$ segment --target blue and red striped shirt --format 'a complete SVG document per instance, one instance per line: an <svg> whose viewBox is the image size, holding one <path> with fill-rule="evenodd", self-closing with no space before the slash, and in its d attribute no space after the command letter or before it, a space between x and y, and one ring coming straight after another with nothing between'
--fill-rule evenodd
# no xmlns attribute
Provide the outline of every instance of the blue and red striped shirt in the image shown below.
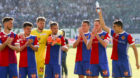
<svg viewBox="0 0 140 78"><path fill-rule="evenodd" d="M0 52L0 66L9 66L9 64L17 64L16 51L13 50L7 46L2 50ZM17 34L16 34L12 32L8 33L10 34L3 33L5 32L0 32L0 44L2 44L6 41L8 37L10 37L14 39L12 43L12 45L15 45L16 41L17 43L18 38Z"/></svg>
<svg viewBox="0 0 140 78"><path fill-rule="evenodd" d="M95 37L92 42L91 56L90 60L90 64L103 64L108 62L107 58L106 49L98 40L96 37ZM98 34L102 40L109 42L110 38L110 36L108 35L109 34L103 31L100 33L98 33Z"/></svg>
<svg viewBox="0 0 140 78"><path fill-rule="evenodd" d="M87 47L82 38L81 39L78 45L77 46L76 60L76 62L81 61L85 62L89 62L90 60L90 56L91 50L88 50ZM84 34L87 40L87 42L90 38L90 33L89 32ZM78 38L78 36L76 36L76 41Z"/></svg>
<svg viewBox="0 0 140 78"><path fill-rule="evenodd" d="M111 30L110 32L113 39L113 47L111 59L114 60L128 60L128 55L127 55L129 44L132 45L136 42L135 41L134 39L129 33L125 32L125 31L119 34L117 34L113 31L115 30Z"/></svg>
<svg viewBox="0 0 140 78"><path fill-rule="evenodd" d="M57 64L61 65L61 62L62 58L61 60L62 54L62 48L60 47L66 46L65 43L64 37L60 35L61 36L57 36L57 38L59 42L57 44L57 41L54 45L53 43L48 41L47 44L46 56L45 60L45 64ZM52 36L52 35L47 38L49 38L53 39Z"/></svg>
<svg viewBox="0 0 140 78"><path fill-rule="evenodd" d="M19 67L36 67L36 62L35 55L35 51L29 46L25 47L20 53ZM26 45L25 44L29 38L32 42L32 45L37 46L38 46L38 41L36 36L29 35L31 36L24 38L26 39L21 39L21 37L18 41L19 44L20 42L20 46Z"/></svg>

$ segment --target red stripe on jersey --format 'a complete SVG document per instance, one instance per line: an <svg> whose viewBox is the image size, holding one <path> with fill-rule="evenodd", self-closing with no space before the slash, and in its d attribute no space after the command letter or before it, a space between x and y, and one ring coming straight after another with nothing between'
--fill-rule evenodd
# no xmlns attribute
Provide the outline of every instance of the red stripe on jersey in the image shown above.
<svg viewBox="0 0 140 78"><path fill-rule="evenodd" d="M90 64L99 64L99 52L98 39L96 38L94 39L93 40L91 53Z"/></svg>
<svg viewBox="0 0 140 78"><path fill-rule="evenodd" d="M131 44L135 43L135 41L131 35L129 34L127 38L129 44Z"/></svg>
<svg viewBox="0 0 140 78"><path fill-rule="evenodd" d="M28 67L28 63L27 52L27 48L24 49L24 50L20 52L20 56L19 67Z"/></svg>
<svg viewBox="0 0 140 78"><path fill-rule="evenodd" d="M0 66L8 66L10 64L15 63L16 64L17 63L16 52L8 47L7 45L3 50L0 51ZM2 32L0 32L0 38L2 43L3 43L7 40L8 36ZM12 32L10 33L10 37L14 38L13 42L12 43L13 46L16 42L18 38L18 36ZM15 35L15 36L14 37L14 35Z"/></svg>
<svg viewBox="0 0 140 78"><path fill-rule="evenodd" d="M19 67L27 67L28 66L28 62L27 51L27 47L25 48L20 52L20 56ZM21 46L25 45L26 41L27 40L21 40L20 42L20 46Z"/></svg>
<svg viewBox="0 0 140 78"><path fill-rule="evenodd" d="M9 50L7 46L6 46L4 50L0 51L0 66L8 66L9 64L9 57L8 59L9 54L8 50Z"/></svg>
<svg viewBox="0 0 140 78"><path fill-rule="evenodd" d="M82 38L77 46L77 50L76 57L76 62L81 61L82 61L82 44L83 46Z"/></svg>
<svg viewBox="0 0 140 78"><path fill-rule="evenodd" d="M47 50L46 55L45 64L49 64L50 58L50 54L51 44L48 44L47 46Z"/></svg>
<svg viewBox="0 0 140 78"><path fill-rule="evenodd" d="M108 34L109 33L107 33L104 38L105 41L106 39L109 43L110 37Z"/></svg>
<svg viewBox="0 0 140 78"><path fill-rule="evenodd" d="M38 42L38 40L36 36L34 43L34 45L39 45Z"/></svg>
<svg viewBox="0 0 140 78"><path fill-rule="evenodd" d="M65 40L63 36L61 38L61 46L67 45L65 43Z"/></svg>
<svg viewBox="0 0 140 78"><path fill-rule="evenodd" d="M111 59L116 60L118 60L118 48L117 50L118 46L118 42L119 34L118 36L115 32L113 35L113 47Z"/></svg>

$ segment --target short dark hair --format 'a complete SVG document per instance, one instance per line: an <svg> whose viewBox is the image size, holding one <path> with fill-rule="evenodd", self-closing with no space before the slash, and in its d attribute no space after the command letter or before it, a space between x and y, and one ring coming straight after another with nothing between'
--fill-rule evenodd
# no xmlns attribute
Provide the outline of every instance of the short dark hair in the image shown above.
<svg viewBox="0 0 140 78"><path fill-rule="evenodd" d="M33 27L33 24L30 22L24 22L23 24L23 28L28 27L26 26Z"/></svg>
<svg viewBox="0 0 140 78"><path fill-rule="evenodd" d="M88 24L89 27L90 23L89 20L83 20L82 23L84 23Z"/></svg>
<svg viewBox="0 0 140 78"><path fill-rule="evenodd" d="M46 18L44 17L37 17L36 22L42 21L46 21Z"/></svg>
<svg viewBox="0 0 140 78"><path fill-rule="evenodd" d="M122 21L118 20L116 20L112 23L115 24L116 24L116 25L121 27L122 28L123 28L123 24Z"/></svg>
<svg viewBox="0 0 140 78"><path fill-rule="evenodd" d="M58 23L56 22L50 21L50 27L57 26L58 26Z"/></svg>
<svg viewBox="0 0 140 78"><path fill-rule="evenodd" d="M100 18L99 20L98 18L93 21L95 22L99 22L100 24Z"/></svg>
<svg viewBox="0 0 140 78"><path fill-rule="evenodd" d="M2 20L3 25L4 23L9 21L11 20L14 20L14 18L10 17L4 17Z"/></svg>

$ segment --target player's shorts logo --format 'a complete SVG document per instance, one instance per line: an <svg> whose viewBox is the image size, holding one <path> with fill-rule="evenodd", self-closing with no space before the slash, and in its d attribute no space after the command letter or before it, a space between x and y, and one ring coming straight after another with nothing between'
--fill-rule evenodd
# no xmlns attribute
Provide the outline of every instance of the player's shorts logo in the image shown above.
<svg viewBox="0 0 140 78"><path fill-rule="evenodd" d="M122 36L121 39L124 40L125 38L125 36Z"/></svg>
<svg viewBox="0 0 140 78"><path fill-rule="evenodd" d="M33 43L33 39L29 39L29 42L32 43Z"/></svg>

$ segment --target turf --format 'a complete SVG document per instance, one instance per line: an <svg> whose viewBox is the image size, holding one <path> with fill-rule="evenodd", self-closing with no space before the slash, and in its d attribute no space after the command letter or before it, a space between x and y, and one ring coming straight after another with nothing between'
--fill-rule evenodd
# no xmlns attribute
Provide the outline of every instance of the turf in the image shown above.
<svg viewBox="0 0 140 78"><path fill-rule="evenodd" d="M67 60L68 74L68 78L78 78L78 76L74 74L75 60L76 53L76 49L70 48L67 54ZM129 57L130 65L131 63L132 73L132 78L136 78L140 77L140 69L138 70L136 69L136 65L134 53L132 48L130 47L128 51L130 51L128 53ZM109 63L110 75L113 75L112 74L112 62L110 58L111 57L112 49L110 46L109 48L107 48L108 61ZM138 51L139 53L140 51L140 47L137 47ZM140 61L140 52L139 54L139 63ZM111 76L109 77L112 78ZM101 78L103 77L98 77Z"/></svg>
<svg viewBox="0 0 140 78"><path fill-rule="evenodd" d="M75 60L76 53L76 49L72 48L70 48L67 54L67 60L68 74L68 78L78 78L78 76L74 74ZM140 68L138 71L136 68L136 64L134 54L133 49L130 47L128 51L129 59L131 65L132 71L132 78L139 78L140 76ZM111 77L112 73L112 62L110 58L111 57L112 49L110 46L107 48L107 53L109 65L110 73L110 78L113 78ZM138 51L139 53L140 51L140 47L137 47ZM140 52L138 56L139 56L139 64L140 62ZM19 52L17 55L19 61ZM101 78L103 77L98 77Z"/></svg>

